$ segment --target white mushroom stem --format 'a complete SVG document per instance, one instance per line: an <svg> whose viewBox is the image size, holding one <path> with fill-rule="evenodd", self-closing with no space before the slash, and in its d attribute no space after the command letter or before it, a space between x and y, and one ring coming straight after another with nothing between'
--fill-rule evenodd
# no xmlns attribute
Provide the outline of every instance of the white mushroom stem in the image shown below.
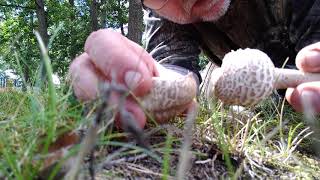
<svg viewBox="0 0 320 180"><path fill-rule="evenodd" d="M274 84L274 88L277 89L285 89L291 87L295 87L299 85L300 84L307 82L320 81L320 74L318 73L307 73L297 70L293 69L289 69L275 68L275 75L276 79Z"/></svg>
<svg viewBox="0 0 320 180"><path fill-rule="evenodd" d="M209 85L209 97L216 96L226 104L248 106L252 106L258 103L263 99L271 94L273 89L284 89L290 87L295 87L302 83L316 81L320 81L320 74L305 73L297 70L275 68L270 58L260 50L246 48L248 49L240 49L236 51L233 51L225 55L221 68L214 73Z"/></svg>

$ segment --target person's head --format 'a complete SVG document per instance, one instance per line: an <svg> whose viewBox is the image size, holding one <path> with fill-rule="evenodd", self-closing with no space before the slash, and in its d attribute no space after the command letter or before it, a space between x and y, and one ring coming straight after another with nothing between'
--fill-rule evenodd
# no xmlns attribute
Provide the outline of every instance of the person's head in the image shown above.
<svg viewBox="0 0 320 180"><path fill-rule="evenodd" d="M218 19L223 15L224 15L228 8L231 0L143 0L143 5L151 9L152 9L161 16L176 23L184 24L202 21L214 21Z"/></svg>

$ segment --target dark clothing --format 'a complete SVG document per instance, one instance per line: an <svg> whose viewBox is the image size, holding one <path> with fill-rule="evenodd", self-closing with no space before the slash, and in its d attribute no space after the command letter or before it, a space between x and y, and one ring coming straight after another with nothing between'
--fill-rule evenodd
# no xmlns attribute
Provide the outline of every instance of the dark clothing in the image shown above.
<svg viewBox="0 0 320 180"><path fill-rule="evenodd" d="M277 67L281 67L289 56L288 65L294 66L295 62L295 57L298 51L307 45L320 41L320 0L233 0L226 14L216 22L205 22L183 25L177 24L161 18L153 12L149 10L149 18L146 19L147 25L147 51L158 61L183 67L195 72L201 80L199 73L200 68L198 64L199 56L201 50L216 64L221 65L221 60L227 52L241 48L256 48L261 50L268 54Z"/></svg>

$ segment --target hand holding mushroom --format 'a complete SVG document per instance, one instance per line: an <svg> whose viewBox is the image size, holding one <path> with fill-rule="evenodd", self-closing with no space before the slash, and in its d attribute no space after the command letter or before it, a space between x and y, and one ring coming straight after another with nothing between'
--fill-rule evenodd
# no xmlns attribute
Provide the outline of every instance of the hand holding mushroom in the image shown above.
<svg viewBox="0 0 320 180"><path fill-rule="evenodd" d="M313 106L316 112L320 112L320 80L317 80L319 81L304 83L299 85L295 88L289 88L287 89L286 98L291 105L298 111L303 111L302 102L301 102L303 94L307 93L311 96L312 102L310 102ZM320 73L320 42L318 42L307 46L301 50L298 54L296 58L296 64L299 70L304 72L315 73Z"/></svg>
<svg viewBox="0 0 320 180"><path fill-rule="evenodd" d="M285 69L275 68L269 57L261 51L254 49L240 49L229 53L224 57L222 66L214 74L209 87L210 88L209 96L216 96L226 104L249 106L253 106L272 93L272 90L277 89L293 88L297 87L295 90L289 89L286 96L289 102L298 110L302 110L301 107L300 98L302 91L312 91L315 96L315 100L320 94L320 74L314 72L320 72L320 59L316 57L320 55L320 43L316 43L305 48L298 54L296 61L300 70ZM320 102L316 101L318 104L312 103L317 111L320 111ZM318 66L310 66L310 63L315 64L319 64Z"/></svg>
<svg viewBox="0 0 320 180"><path fill-rule="evenodd" d="M145 111L152 115L158 122L164 122L174 116L181 113L194 104L194 97L196 96L197 86L196 82L191 73L185 76L163 67L154 60L142 47L123 36L119 33L109 29L104 29L91 33L87 39L85 45L85 52L72 61L69 71L72 79L72 83L75 94L80 101L92 101L98 97L98 84L103 83L107 84L113 81L130 91L140 100L138 101L131 96L127 97L124 103L124 108L133 115L137 125L142 128L144 127L147 119ZM112 93L109 104L115 105L119 104L119 95L116 91ZM116 123L121 125L120 118L116 118Z"/></svg>

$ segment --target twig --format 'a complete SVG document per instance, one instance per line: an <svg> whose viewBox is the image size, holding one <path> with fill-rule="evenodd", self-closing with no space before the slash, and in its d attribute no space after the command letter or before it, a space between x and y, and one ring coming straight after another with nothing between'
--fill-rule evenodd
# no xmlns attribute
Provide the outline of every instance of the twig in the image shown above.
<svg viewBox="0 0 320 180"><path fill-rule="evenodd" d="M126 162L133 162L138 160L143 159L149 156L146 154L142 154L132 157L126 157L111 161L104 161L101 166L104 167L106 167L119 164Z"/></svg>
<svg viewBox="0 0 320 180"><path fill-rule="evenodd" d="M91 151L90 153L89 168L89 172L91 180L95 180L95 175L94 160L94 151Z"/></svg>
<svg viewBox="0 0 320 180"><path fill-rule="evenodd" d="M208 159L204 160L201 160L195 161L195 164L204 164L208 163L212 161L212 159Z"/></svg>
<svg viewBox="0 0 320 180"><path fill-rule="evenodd" d="M143 129L139 127L134 119L133 115L124 108L121 108L120 111L120 115L122 123L123 129L127 132L131 133L136 141L137 141L137 144L144 148L149 150L149 146L146 140L146 138L144 134Z"/></svg>
<svg viewBox="0 0 320 180"><path fill-rule="evenodd" d="M147 174L155 175L158 176L162 177L165 175L163 174L157 173L152 171L152 170L146 168L138 165L136 164L128 163L124 163L127 164L127 168L131 169L132 170L133 170ZM173 177L169 176L167 176L169 180L170 179L174 179Z"/></svg>
<svg viewBox="0 0 320 180"><path fill-rule="evenodd" d="M102 99L102 103L98 108L96 117L93 122L91 126L90 126L84 139L82 143L81 148L78 154L76 161L74 165L65 176L65 179L72 180L76 179L79 170L83 160L85 156L87 156L93 149L94 148L98 130L100 125L102 121L105 117L105 110L108 106L108 101L110 97L111 93L111 89L109 86L105 86L101 88L102 95L103 93ZM112 116L112 112L109 110L107 113L107 120L110 120Z"/></svg>
<svg viewBox="0 0 320 180"><path fill-rule="evenodd" d="M131 133L137 142L137 144L146 149L149 149L148 146L144 133L142 128L138 126L137 122L134 118L133 114L126 110L125 106L124 106L126 98L129 94L129 92L125 87L121 85L117 85L114 80L116 79L115 77L115 73L112 73L113 79L112 77L113 81L111 83L112 88L118 93L120 94L120 97L118 106L118 110L120 114L120 118L122 126L122 127L124 130L125 131Z"/></svg>
<svg viewBox="0 0 320 180"><path fill-rule="evenodd" d="M112 160L113 159L117 156L129 148L127 147L123 147L118 150L107 156L105 160L101 163L97 165L97 169L100 170L107 166Z"/></svg>
<svg viewBox="0 0 320 180"><path fill-rule="evenodd" d="M34 7L24 6L19 5L15 4L2 4L1 2L0 6L4 7L17 8L27 9L31 10L35 10L35 8Z"/></svg>
<svg viewBox="0 0 320 180"><path fill-rule="evenodd" d="M165 130L166 132L170 132L171 134L175 134L180 137L181 136L183 135L183 131L181 129L174 125L170 124L160 124L146 132L145 133L146 136L151 136L153 134L157 133L158 131Z"/></svg>

